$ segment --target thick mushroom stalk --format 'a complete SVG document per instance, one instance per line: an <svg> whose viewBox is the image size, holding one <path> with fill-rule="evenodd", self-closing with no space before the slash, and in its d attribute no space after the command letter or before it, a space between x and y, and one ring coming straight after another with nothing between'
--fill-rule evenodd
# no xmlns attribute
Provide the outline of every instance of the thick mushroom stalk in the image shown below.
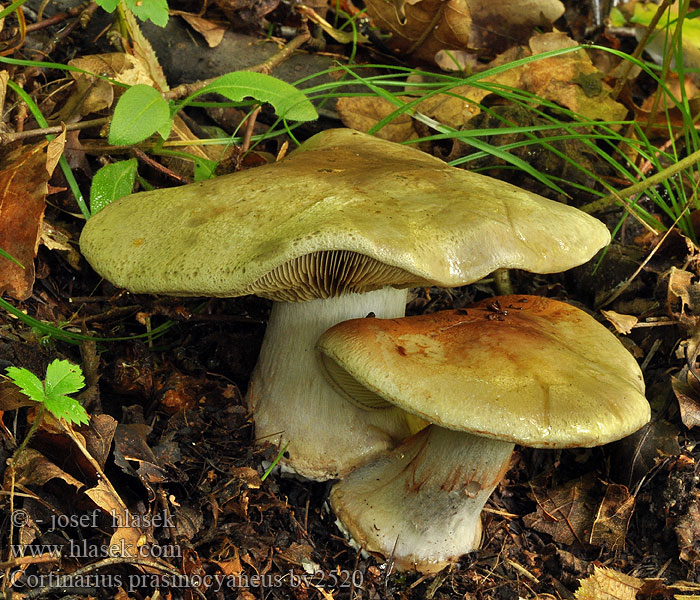
<svg viewBox="0 0 700 600"><path fill-rule="evenodd" d="M399 570L417 570L424 573L437 572L466 553L478 548L481 540L481 511L488 498L508 468L514 444L449 430L432 425L407 439L396 449L359 469L333 487L330 497L331 506L349 535L366 550L392 559Z"/></svg>
<svg viewBox="0 0 700 600"><path fill-rule="evenodd" d="M283 464L288 462L299 475L313 479L324 479L342 477L366 461L391 448L412 432L410 425L418 420L397 408L371 411L362 410L340 396L321 373L315 350L316 341L325 330L344 320L367 316L370 312L381 318L404 316L407 291L388 287L363 294L347 294L339 297L301 302L275 302L272 311L256 368L249 387L248 399L255 416L257 441L270 443L280 448L287 446L288 455Z"/></svg>

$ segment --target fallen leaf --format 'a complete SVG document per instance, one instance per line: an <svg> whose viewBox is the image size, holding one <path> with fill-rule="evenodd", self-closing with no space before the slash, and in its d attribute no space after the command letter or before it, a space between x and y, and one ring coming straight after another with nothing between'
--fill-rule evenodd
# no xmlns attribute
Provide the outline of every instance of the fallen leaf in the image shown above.
<svg viewBox="0 0 700 600"><path fill-rule="evenodd" d="M700 508L697 498L688 504L687 511L677 521L674 528L678 542L679 554L680 559L688 563L696 565L700 562L700 552L698 549L700 546Z"/></svg>
<svg viewBox="0 0 700 600"><path fill-rule="evenodd" d="M468 48L471 28L471 14L467 0L395 0L391 1L381 0L367 0L365 4L368 15L375 25L391 34L391 38L387 43L390 50L410 57L418 61L432 63L437 52L441 50L462 50Z"/></svg>
<svg viewBox="0 0 700 600"><path fill-rule="evenodd" d="M396 106L382 98L377 96L366 97L347 97L339 99L336 105L336 109L344 125L350 128L366 132L384 118L396 110ZM419 137L413 127L413 119L409 113L404 113L399 115L386 125L377 131L376 137L395 142L401 142Z"/></svg>
<svg viewBox="0 0 700 600"><path fill-rule="evenodd" d="M25 448L16 459L14 464L15 470L15 484L24 486L33 485L41 486L53 479L60 479L77 490L83 487L83 483L61 469L42 454L31 448ZM5 471L5 489L9 489L10 468Z"/></svg>
<svg viewBox="0 0 700 600"><path fill-rule="evenodd" d="M564 13L564 5L558 0L502 0L498 2L487 0L367 0L365 4L370 18L378 27L390 33L391 37L387 44L392 51L408 56L420 62L434 63L439 52L443 51L470 52L481 57L492 57L514 45L525 43L535 27L548 27Z"/></svg>
<svg viewBox="0 0 700 600"><path fill-rule="evenodd" d="M66 131L64 123L63 125L63 131L49 142L47 147L46 170L50 178L51 174L52 175L64 151L66 140Z"/></svg>
<svg viewBox="0 0 700 600"><path fill-rule="evenodd" d="M156 496L151 484L167 481L168 479L163 469L157 464L157 460L147 442L146 436L150 429L144 424L123 424L119 423L115 431L114 438L114 461L126 473L137 476L148 490L152 498ZM131 465L129 461L136 462L136 469Z"/></svg>
<svg viewBox="0 0 700 600"><path fill-rule="evenodd" d="M691 374L687 365L675 376L671 376L671 385L679 404L679 408L682 422L689 429L700 425L700 384L694 375Z"/></svg>
<svg viewBox="0 0 700 600"><path fill-rule="evenodd" d="M615 328L618 333L625 335L629 334L634 326L638 323L638 319L636 316L632 315L621 314L611 310L601 310L601 312L605 317Z"/></svg>
<svg viewBox="0 0 700 600"><path fill-rule="evenodd" d="M638 592L644 584L643 580L633 577L624 574L609 568L594 566L594 574L580 581L580 585L575 594L576 600L636 600Z"/></svg>
<svg viewBox="0 0 700 600"><path fill-rule="evenodd" d="M81 256L77 249L75 244L71 244L69 236L60 228L43 219L41 226L41 231L40 240L43 245L50 250L54 250L66 253L65 257L68 262L74 269L79 270L80 266Z"/></svg>
<svg viewBox="0 0 700 600"><path fill-rule="evenodd" d="M22 266L0 256L0 294L4 291L17 300L26 300L32 293L35 273L34 262L38 247L47 191L48 173L46 169L46 141L33 146L24 146L8 153L0 166L0 248L16 259Z"/></svg>
<svg viewBox="0 0 700 600"><path fill-rule="evenodd" d="M570 545L576 542L584 546L589 540L593 517L593 510L591 506L590 492L594 484L594 478L589 475L572 481L553 489L546 489L535 482L531 482L531 490L537 504L537 511L524 516L523 520L526 526L540 532L550 534L554 540L563 544Z"/></svg>
<svg viewBox="0 0 700 600"><path fill-rule="evenodd" d="M480 57L493 56L504 51L514 45L526 43L535 28L551 28L552 23L564 14L565 8L563 3L558 0L500 0L496 3L492 0L467 0L472 17L471 32L469 40L470 47L477 49Z"/></svg>
<svg viewBox="0 0 700 600"><path fill-rule="evenodd" d="M209 47L213 48L219 45L222 41L227 28L220 24L193 14L179 11L172 11L176 14L180 16L196 31L203 36Z"/></svg>
<svg viewBox="0 0 700 600"><path fill-rule="evenodd" d="M600 546L604 545L610 550L614 551L623 550L629 523L635 504L634 498L625 486L617 484L608 484L605 496L599 507L593 524L589 541L591 545Z"/></svg>
<svg viewBox="0 0 700 600"><path fill-rule="evenodd" d="M482 79L483 83L524 90L576 112L586 119L620 120L627 114L626 107L610 98L611 88L602 81L604 74L598 71L584 50L582 49L564 55L536 60ZM435 94L420 101L410 114L417 112L441 123L457 129L464 129L472 119L481 113L479 103L492 93L488 87L464 85L453 88L449 94ZM372 98L370 102L363 98L348 98L343 100L339 112L345 124L366 132L394 110L398 107L384 98ZM530 47L518 47L510 49L489 64L489 68L501 66L512 61L556 49L574 47L578 43L561 33L535 34L530 40ZM388 128L387 140L404 141L418 137L414 129L408 126L409 113L404 113L400 118L400 125L393 130L387 124L380 132ZM401 98L405 103L413 99Z"/></svg>

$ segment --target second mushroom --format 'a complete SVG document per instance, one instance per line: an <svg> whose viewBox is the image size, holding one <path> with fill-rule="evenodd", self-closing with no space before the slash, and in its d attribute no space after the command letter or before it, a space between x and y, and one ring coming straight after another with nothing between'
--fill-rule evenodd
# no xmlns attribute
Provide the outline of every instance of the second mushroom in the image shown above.
<svg viewBox="0 0 700 600"><path fill-rule="evenodd" d="M332 488L330 502L343 527L365 550L394 559L398 568L434 572L481 545L481 509L507 469L514 443L537 448L593 447L617 440L641 428L650 419L650 408L644 394L644 383L639 365L614 335L588 314L566 303L533 296L507 296L480 302L472 307L401 319L357 319L338 324L325 333L318 342L319 358L330 381L347 400L370 411L395 406L432 423L397 447L352 473Z"/></svg>

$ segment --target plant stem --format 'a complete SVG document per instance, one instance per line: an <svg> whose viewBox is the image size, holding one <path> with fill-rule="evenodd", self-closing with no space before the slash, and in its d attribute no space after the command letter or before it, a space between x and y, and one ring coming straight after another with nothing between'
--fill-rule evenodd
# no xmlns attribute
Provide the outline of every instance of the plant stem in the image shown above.
<svg viewBox="0 0 700 600"><path fill-rule="evenodd" d="M598 212L608 208L618 201L624 204L621 198L625 198L636 195L674 176L685 169L690 167L700 161L700 150L697 150L686 157L656 174L622 190L614 192L609 195L584 205L580 209L588 213Z"/></svg>

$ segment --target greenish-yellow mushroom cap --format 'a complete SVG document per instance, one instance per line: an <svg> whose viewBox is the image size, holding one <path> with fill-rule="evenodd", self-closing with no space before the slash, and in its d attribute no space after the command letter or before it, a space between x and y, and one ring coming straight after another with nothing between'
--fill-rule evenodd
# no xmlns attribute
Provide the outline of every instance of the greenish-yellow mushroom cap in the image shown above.
<svg viewBox="0 0 700 600"><path fill-rule="evenodd" d="M449 287L471 283L499 268L515 268L542 273L558 272L583 263L610 240L606 226L587 214L496 180L453 167L420 151L347 129L320 132L280 162L189 185L134 194L112 203L88 220L80 239L81 251L97 272L115 284L135 292L180 295L229 296L256 294L277 300L300 301L393 286L435 285Z"/></svg>
<svg viewBox="0 0 700 600"><path fill-rule="evenodd" d="M650 420L650 408L644 394L644 383L639 365L616 337L587 313L568 304L536 296L504 296L497 299L489 299L463 309L398 319L353 319L334 326L320 337L318 345L326 371L343 395L360 404L379 406L382 400L444 428L533 447L554 448L597 446L631 435Z"/></svg>

